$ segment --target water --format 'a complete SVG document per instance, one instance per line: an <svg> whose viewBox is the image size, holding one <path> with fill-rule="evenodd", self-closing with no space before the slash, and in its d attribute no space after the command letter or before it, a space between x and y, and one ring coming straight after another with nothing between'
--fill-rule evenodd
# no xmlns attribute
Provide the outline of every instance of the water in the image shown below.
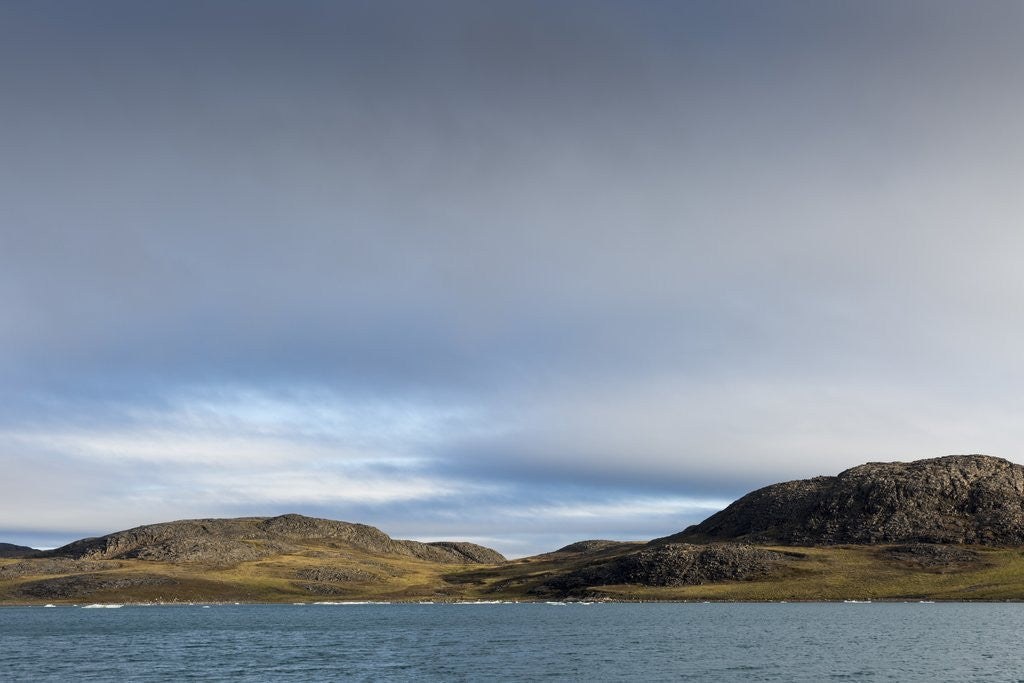
<svg viewBox="0 0 1024 683"><path fill-rule="evenodd" d="M1024 604L619 604L353 605L127 606L121 609L0 607L0 681L93 680L176 681L189 679L242 681L321 680L588 680L813 681L839 679L914 681L1024 681L1024 652L1019 645L1024 626Z"/></svg>

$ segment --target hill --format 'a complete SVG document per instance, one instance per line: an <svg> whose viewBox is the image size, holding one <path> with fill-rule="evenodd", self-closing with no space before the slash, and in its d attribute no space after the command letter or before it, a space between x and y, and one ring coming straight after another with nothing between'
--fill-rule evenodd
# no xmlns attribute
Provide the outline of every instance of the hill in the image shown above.
<svg viewBox="0 0 1024 683"><path fill-rule="evenodd" d="M993 546L1024 546L1024 467L1000 458L981 455L955 455L911 462L868 463L831 476L774 484L749 493L718 513L661 542L702 542L720 540L796 545L909 543L974 544Z"/></svg>
<svg viewBox="0 0 1024 683"><path fill-rule="evenodd" d="M188 520L143 526L73 543L20 559L0 559L0 602L177 601L474 600L624 599L629 600L820 600L871 599L1024 600L1024 467L989 456L961 455L912 462L868 463L834 475L771 485L745 495L725 509L675 535L647 542L581 541L542 555L509 561L493 550L469 543L397 541L373 526L297 516Z"/></svg>
<svg viewBox="0 0 1024 683"><path fill-rule="evenodd" d="M506 560L501 554L479 545L462 542L440 542L426 543L394 539L378 529L368 525L289 514L275 517L185 520L142 526L96 538L84 539L41 554L45 557L60 557L84 560L111 559L138 559L176 563L196 563L229 565L297 552L312 544L325 544L341 549L349 547L379 555L415 558L444 564L499 563Z"/></svg>
<svg viewBox="0 0 1024 683"><path fill-rule="evenodd" d="M428 596L449 599L453 587L442 578L461 567L495 565L506 561L499 552L471 543L447 541L428 543L394 539L373 526L294 515L272 517L186 520L148 525L70 543L65 546L18 559L0 560L0 602L145 601L311 601L327 599L410 599Z"/></svg>
<svg viewBox="0 0 1024 683"><path fill-rule="evenodd" d="M21 558L33 556L39 552L31 547L17 545L8 543L0 543L0 558Z"/></svg>

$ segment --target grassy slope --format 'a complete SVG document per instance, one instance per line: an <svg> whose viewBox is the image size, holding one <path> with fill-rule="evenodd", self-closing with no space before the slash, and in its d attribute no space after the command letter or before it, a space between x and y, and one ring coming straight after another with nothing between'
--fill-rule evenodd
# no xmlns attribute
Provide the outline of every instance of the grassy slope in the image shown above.
<svg viewBox="0 0 1024 683"><path fill-rule="evenodd" d="M868 599L875 600L1024 600L1024 555L1020 549L979 550L982 554L981 563L967 569L944 572L901 565L878 557L877 548L861 546L778 549L802 552L806 557L792 562L784 576L768 580L673 588L648 588L632 586L608 586L595 591L615 598L641 600L734 600L747 601Z"/></svg>
<svg viewBox="0 0 1024 683"><path fill-rule="evenodd" d="M178 581L172 585L135 586L127 589L99 591L64 600L55 598L28 599L18 593L18 585L55 576L29 575L0 581L0 603L167 601L226 601L291 602L325 600L353 600L538 599L530 590L552 573L564 571L589 560L615 556L637 546L626 543L589 556L553 553L496 566L435 564L411 558L370 555L357 550L311 547L301 555L285 555L225 568L128 560L118 562L119 567L91 573L113 578L141 574L165 576ZM668 588L609 586L592 589L589 595L632 600L832 600L853 599L1024 600L1024 549L979 549L983 561L967 569L944 572L914 568L878 557L877 548L858 546L783 549L804 555L791 561L782 576L767 580ZM343 568L373 572L379 580L326 583L316 593L302 587L296 571L312 567ZM1 567L18 560L0 560Z"/></svg>
<svg viewBox="0 0 1024 683"><path fill-rule="evenodd" d="M35 599L19 595L18 586L36 581L67 576L63 574L33 574L0 581L0 603L45 603L145 601L228 601L289 602L340 599L411 600L432 596L451 587L441 578L443 574L461 569L463 565L442 565L409 557L373 555L352 547L340 552L336 546L309 546L302 554L278 556L228 567L165 563L137 560L112 561L118 568L87 572L108 579L141 575L167 577L176 583L95 592L66 599L52 597ZM380 580L321 582L319 591L310 591L302 586L316 583L297 576L299 569L351 569L376 574ZM0 560L0 567L26 561ZM27 560L42 565L45 560Z"/></svg>

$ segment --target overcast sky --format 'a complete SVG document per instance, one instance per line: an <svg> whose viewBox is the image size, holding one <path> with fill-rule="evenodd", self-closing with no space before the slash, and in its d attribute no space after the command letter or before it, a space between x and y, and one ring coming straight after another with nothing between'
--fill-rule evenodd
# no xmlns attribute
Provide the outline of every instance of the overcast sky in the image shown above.
<svg viewBox="0 0 1024 683"><path fill-rule="evenodd" d="M584 538L645 539L678 531L760 484L838 471L863 462L982 452L1024 462L1024 3L991 1L619 2L35 1L0 1L0 540L46 546L150 522L192 517L297 512L373 524L400 538L467 538L519 556Z"/></svg>

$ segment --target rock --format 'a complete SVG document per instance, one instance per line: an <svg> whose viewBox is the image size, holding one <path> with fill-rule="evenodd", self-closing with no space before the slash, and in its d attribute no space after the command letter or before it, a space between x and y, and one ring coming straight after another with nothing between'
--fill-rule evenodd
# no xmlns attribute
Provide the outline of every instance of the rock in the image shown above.
<svg viewBox="0 0 1024 683"><path fill-rule="evenodd" d="M353 568L315 567L300 570L296 572L296 578L318 583L327 582L343 583L352 582L382 582L382 577L364 570Z"/></svg>
<svg viewBox="0 0 1024 683"><path fill-rule="evenodd" d="M113 569L120 567L118 562L100 562L76 560L67 558L50 558L48 559L29 559L0 566L0 580L5 580L29 576L72 574Z"/></svg>
<svg viewBox="0 0 1024 683"><path fill-rule="evenodd" d="M98 538L80 540L44 554L48 557L67 557L77 559L138 559L163 562L184 563L235 564L246 561L251 561L286 552L293 546L254 533L247 525L231 523L218 525L221 520L190 520L139 527ZM222 520L226 522L237 522L237 520Z"/></svg>
<svg viewBox="0 0 1024 683"><path fill-rule="evenodd" d="M610 548L623 545L622 542L609 540L583 540L565 546L553 552L556 553L577 553L582 554L596 552Z"/></svg>
<svg viewBox="0 0 1024 683"><path fill-rule="evenodd" d="M36 555L40 552L34 548L7 543L0 543L0 558L19 558L32 557Z"/></svg>
<svg viewBox="0 0 1024 683"><path fill-rule="evenodd" d="M466 542L457 542L441 541L427 543L430 547L438 548L453 555L453 559L457 561L459 557L465 558L462 563L475 564L499 564L505 562L506 558L498 552L486 547Z"/></svg>
<svg viewBox="0 0 1024 683"><path fill-rule="evenodd" d="M724 544L702 545L672 543L643 549L606 562L592 564L549 580L543 586L550 589L569 591L592 586L626 584L649 586L681 586L754 579L767 577L783 566L785 556L780 553L744 545L728 545Z"/></svg>
<svg viewBox="0 0 1024 683"><path fill-rule="evenodd" d="M139 559L165 562L228 565L257 560L280 554L295 553L304 545L329 545L337 547L351 547L374 554L411 557L447 564L502 563L506 559L495 551L474 544L453 542L424 543L393 539L378 529L367 525L288 514L276 517L185 520L142 526L96 538L83 539L40 555L47 557L65 557L77 559Z"/></svg>
<svg viewBox="0 0 1024 683"><path fill-rule="evenodd" d="M944 544L1024 545L1024 467L999 458L981 455L957 455L911 462L867 463L836 475L775 484L749 493L718 513L676 535L654 541L660 543L685 541L738 540L754 543L774 543L798 545L837 544L937 543Z"/></svg>
<svg viewBox="0 0 1024 683"><path fill-rule="evenodd" d="M141 574L133 575L82 574L27 582L17 587L17 593L25 597L43 599L75 599L101 592L160 585L172 585L178 582L166 576Z"/></svg>

